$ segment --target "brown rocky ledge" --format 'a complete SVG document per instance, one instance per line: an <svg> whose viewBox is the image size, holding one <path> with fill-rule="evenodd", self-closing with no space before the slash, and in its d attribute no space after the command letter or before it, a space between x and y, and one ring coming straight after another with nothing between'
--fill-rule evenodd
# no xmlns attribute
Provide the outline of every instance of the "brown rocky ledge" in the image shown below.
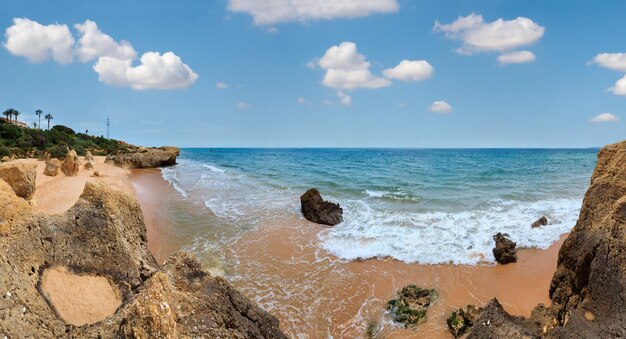
<svg viewBox="0 0 626 339"><path fill-rule="evenodd" d="M121 167L136 168L151 168L175 165L177 156L180 154L180 150L176 147L170 146L165 146L157 148L140 148L139 152L113 155L108 155L105 162Z"/></svg>
<svg viewBox="0 0 626 339"><path fill-rule="evenodd" d="M553 277L549 291L552 302L551 307L537 306L533 311L530 319L510 316L495 299L486 306L474 322L468 338L626 338L626 141L604 147L598 154L598 162L591 179L590 187L586 193L577 223L560 249L556 271Z"/></svg>
<svg viewBox="0 0 626 339"><path fill-rule="evenodd" d="M73 207L63 214L50 216L36 211L23 199L17 197L6 181L0 180L0 295L0 336L11 338L26 337L89 337L180 338L184 337L259 338L283 338L277 319L265 312L234 289L223 278L210 276L189 254L179 253L170 258L163 267L158 267L146 244L146 231L140 207L134 199L124 193L111 190L103 182L87 183L81 197ZM103 320L81 326L74 326L63 320L52 305L59 305L63 294L49 295L56 290L42 285L41 274L60 267L61 274L71 274L76 277L97 277L105 279L103 285L121 301L121 306Z"/></svg>

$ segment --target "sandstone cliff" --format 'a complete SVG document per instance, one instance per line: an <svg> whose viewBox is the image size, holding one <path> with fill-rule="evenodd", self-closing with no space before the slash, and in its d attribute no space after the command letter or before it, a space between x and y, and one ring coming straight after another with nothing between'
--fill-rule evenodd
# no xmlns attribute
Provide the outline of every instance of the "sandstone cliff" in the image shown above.
<svg viewBox="0 0 626 339"><path fill-rule="evenodd" d="M164 146L159 148L154 148L142 149L141 151L134 153L111 155L107 156L106 162L120 167L139 168L151 168L163 166L176 165L176 159L180 152L178 148L170 146Z"/></svg>
<svg viewBox="0 0 626 339"><path fill-rule="evenodd" d="M195 259L185 254L174 255L163 267L159 268L147 248L145 227L140 207L134 199L123 193L111 190L102 183L88 183L76 205L63 214L50 216L34 211L26 201L17 197L11 187L0 179L0 252L0 335L11 338L28 337L44 338L55 337L89 337L180 338L191 337L254 338L284 338L278 327L278 320L255 305L234 289L222 278L210 276ZM96 275L108 279L120 294L122 305L105 320L78 327L70 325L62 319L42 293L40 277L43 271L51 267L62 267L77 275Z"/></svg>

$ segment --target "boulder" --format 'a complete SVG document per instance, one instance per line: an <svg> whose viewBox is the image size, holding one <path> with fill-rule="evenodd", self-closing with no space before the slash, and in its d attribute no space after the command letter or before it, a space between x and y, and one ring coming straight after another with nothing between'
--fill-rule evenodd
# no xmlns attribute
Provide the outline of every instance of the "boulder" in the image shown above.
<svg viewBox="0 0 626 339"><path fill-rule="evenodd" d="M482 309L477 307L473 305L468 305L468 306L461 308L456 311L452 312L450 316L447 320L447 325L450 332L456 339L464 334L472 327L476 320Z"/></svg>
<svg viewBox="0 0 626 339"><path fill-rule="evenodd" d="M99 171L95 170L97 171L94 171L93 176L95 177L99 177L100 175Z"/></svg>
<svg viewBox="0 0 626 339"><path fill-rule="evenodd" d="M70 150L67 154L65 158L61 167L61 169L65 175L70 176L75 176L78 174L79 168L79 160L77 154L74 150Z"/></svg>
<svg viewBox="0 0 626 339"><path fill-rule="evenodd" d="M536 228L542 226L548 225L548 219L544 216L542 216L531 225L532 228Z"/></svg>
<svg viewBox="0 0 626 339"><path fill-rule="evenodd" d="M107 156L105 162L111 164L122 167L133 168L154 168L164 166L176 165L176 159L179 153L179 149L174 147L163 147L161 148L150 148L140 152L124 154L110 155Z"/></svg>
<svg viewBox="0 0 626 339"><path fill-rule="evenodd" d="M33 197L36 187L36 173L37 163L29 160L18 160L15 161L0 163L0 178L7 182L13 189L16 195L22 198L29 200Z"/></svg>
<svg viewBox="0 0 626 339"><path fill-rule="evenodd" d="M0 203L7 208L0 209L0 228L2 232L0 238L0 290L4 296L0 300L0 333L10 338L26 337L43 338L59 337L76 338L108 338L123 337L146 338L188 338L197 337L218 338L286 338L279 329L278 320L261 309L237 291L224 279L212 276L190 254L180 253L173 256L160 269L148 249L146 231L140 206L134 199L124 193L112 190L98 180L86 183L84 191L74 206L62 215L48 215L36 211L23 200L16 197L7 184L0 179ZM63 267L70 273L76 275L104 277L115 286L121 300L121 306L104 320L79 327L66 323L55 311L46 298L51 297L40 289L41 276L48 267Z"/></svg>
<svg viewBox="0 0 626 339"><path fill-rule="evenodd" d="M84 169L86 170L90 170L94 169L94 167L93 162L90 161L86 161L84 165Z"/></svg>
<svg viewBox="0 0 626 339"><path fill-rule="evenodd" d="M495 246L493 250L493 254L497 262L501 264L506 264L518 261L517 260L516 253L516 243L507 238L508 235L500 233L498 233L492 237L495 242Z"/></svg>
<svg viewBox="0 0 626 339"><path fill-rule="evenodd" d="M432 289L423 289L413 285L407 285L398 292L396 299L390 300L387 304L387 308L393 316L394 321L402 324L406 327L413 327L418 325L425 321L427 310L434 301L436 297L436 291Z"/></svg>
<svg viewBox="0 0 626 339"><path fill-rule="evenodd" d="M53 158L46 160L44 171L44 175L51 176L55 176L58 174L61 163L58 159L54 158Z"/></svg>
<svg viewBox="0 0 626 339"><path fill-rule="evenodd" d="M7 162L12 161L10 157L7 156L3 156L0 160L0 162Z"/></svg>
<svg viewBox="0 0 626 339"><path fill-rule="evenodd" d="M84 159L87 162L95 162L95 158L93 156L90 151L87 151L85 156Z"/></svg>
<svg viewBox="0 0 626 339"><path fill-rule="evenodd" d="M342 222L343 220L343 211L339 204L326 201L323 200L318 189L311 188L302 195L300 199L301 201L301 209L303 214L306 219L315 223L333 226Z"/></svg>

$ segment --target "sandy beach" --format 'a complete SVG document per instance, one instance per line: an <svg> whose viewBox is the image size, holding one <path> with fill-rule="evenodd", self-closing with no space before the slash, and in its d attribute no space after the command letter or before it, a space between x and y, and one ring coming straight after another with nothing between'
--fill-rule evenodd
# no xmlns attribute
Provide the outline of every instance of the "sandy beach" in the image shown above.
<svg viewBox="0 0 626 339"><path fill-rule="evenodd" d="M309 223L298 217L276 224L263 225L247 233L227 250L227 254L237 257L240 265L231 268L231 273L239 277L232 282L236 287L280 319L282 329L290 334L302 333L312 337L327 334L337 337L363 336L368 325L374 326L386 337L450 337L444 321L452 310L470 304L482 305L495 296L511 314L528 316L537 303L549 304L548 288L555 268L558 251L566 235L547 250L520 250L518 263L510 265L483 265L475 266L406 264L396 260L340 261L315 246L317 234L325 231L325 227ZM176 231L170 227L163 202L177 196L171 185L162 178L159 170L130 170L104 164L104 157L97 157L95 168L100 174L100 178L116 189L135 196L141 205L147 229L149 248L159 263L186 244L173 235ZM379 321L383 317L385 302L394 297L396 291L409 283L438 290L439 298L429 311L426 323L415 330L406 330ZM91 171L80 170L78 177L67 177L61 174L53 178L43 175L43 162L39 163L37 179L36 208L48 214L62 213L75 203L87 181L96 180ZM258 295L261 284L266 285L262 290L278 291L272 295Z"/></svg>

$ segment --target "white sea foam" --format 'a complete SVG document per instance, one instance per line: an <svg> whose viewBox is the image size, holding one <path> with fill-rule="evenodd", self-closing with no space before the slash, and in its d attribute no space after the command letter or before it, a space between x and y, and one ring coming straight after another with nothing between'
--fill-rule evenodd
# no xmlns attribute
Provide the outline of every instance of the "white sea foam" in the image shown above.
<svg viewBox="0 0 626 339"><path fill-rule="evenodd" d="M452 213L440 212L414 213L373 209L364 201L354 200L344 203L344 222L318 235L322 246L326 250L343 259L352 260L359 258L390 257L409 263L416 262L427 264L451 263L458 264L475 264L479 262L492 262L493 235L498 232L508 233L519 247L547 248L563 234L571 230L578 216L580 205L580 200L559 199L550 201L528 202L496 201L487 209ZM557 223L534 229L529 225L542 215Z"/></svg>
<svg viewBox="0 0 626 339"><path fill-rule="evenodd" d="M174 189L180 193L182 197L186 198L188 197L188 193L181 187L179 179L178 180L177 170L170 167L163 167L165 168L161 168L162 177L171 184L174 188Z"/></svg>
<svg viewBox="0 0 626 339"><path fill-rule="evenodd" d="M203 164L203 166L204 168L214 172L221 173L225 173L226 171L217 167L211 165L205 164Z"/></svg>

